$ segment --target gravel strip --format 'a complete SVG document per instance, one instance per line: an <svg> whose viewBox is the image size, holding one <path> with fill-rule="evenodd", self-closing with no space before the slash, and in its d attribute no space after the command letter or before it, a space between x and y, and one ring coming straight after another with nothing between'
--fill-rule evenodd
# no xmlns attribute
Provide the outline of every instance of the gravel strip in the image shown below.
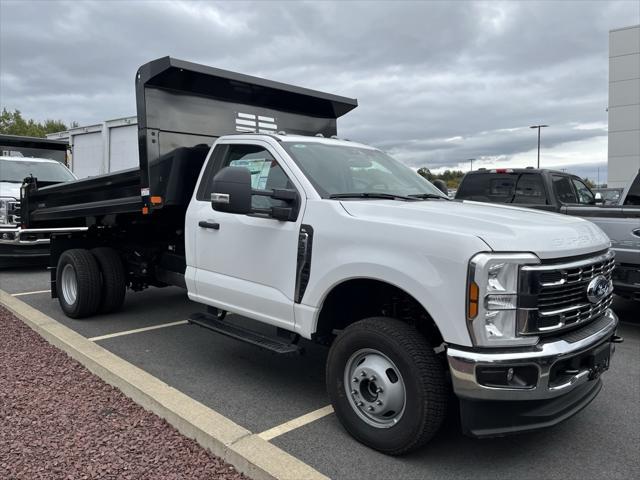
<svg viewBox="0 0 640 480"><path fill-rule="evenodd" d="M49 479L229 479L247 479L228 464L210 454L194 441L183 436L163 420L134 403L118 390L105 383L63 352L52 346L4 308L0 306L0 480Z"/></svg>

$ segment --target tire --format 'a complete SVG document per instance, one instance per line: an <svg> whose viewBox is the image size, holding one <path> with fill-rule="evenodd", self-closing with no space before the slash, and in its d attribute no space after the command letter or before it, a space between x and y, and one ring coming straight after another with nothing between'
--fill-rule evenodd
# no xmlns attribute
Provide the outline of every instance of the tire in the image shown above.
<svg viewBox="0 0 640 480"><path fill-rule="evenodd" d="M93 255L87 249L71 249L62 253L57 264L56 277L56 289L59 303L63 311L68 317L77 319L91 316L98 311L101 301L101 278L98 264Z"/></svg>
<svg viewBox="0 0 640 480"><path fill-rule="evenodd" d="M108 247L100 247L90 250L97 262L100 270L102 281L102 301L98 311L101 313L107 313L114 312L120 309L123 305L126 291L126 276L124 266L120 257L115 249Z"/></svg>
<svg viewBox="0 0 640 480"><path fill-rule="evenodd" d="M396 319L380 317L373 317L355 323L346 328L333 342L328 355L326 371L327 392L338 418L347 431L360 442L385 454L400 455L416 450L428 442L438 430L446 417L447 391L444 368L426 338L413 327ZM401 412L400 407L401 387L404 393Z"/></svg>

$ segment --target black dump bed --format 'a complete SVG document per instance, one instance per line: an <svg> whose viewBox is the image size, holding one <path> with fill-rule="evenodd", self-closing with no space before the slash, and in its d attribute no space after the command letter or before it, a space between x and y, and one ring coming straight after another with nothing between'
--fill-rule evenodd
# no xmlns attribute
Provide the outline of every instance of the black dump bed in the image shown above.
<svg viewBox="0 0 640 480"><path fill-rule="evenodd" d="M121 171L57 185L39 186L36 179L27 183L22 200L22 222L28 228L72 225L87 226L100 223L102 218L120 214L151 215L159 210L186 209L202 166L210 147L217 137L228 134L244 132L275 133L283 130L288 133L331 136L336 134L336 119L358 106L356 100L275 82L171 58L165 57L146 63L138 71L135 78L138 126L139 168Z"/></svg>

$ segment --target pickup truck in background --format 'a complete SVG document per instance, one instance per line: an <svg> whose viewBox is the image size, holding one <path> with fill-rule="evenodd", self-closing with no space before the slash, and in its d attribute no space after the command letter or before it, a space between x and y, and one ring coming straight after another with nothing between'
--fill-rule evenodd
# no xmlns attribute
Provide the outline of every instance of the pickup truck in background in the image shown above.
<svg viewBox="0 0 640 480"><path fill-rule="evenodd" d="M0 135L0 148L2 152L0 159L0 268L35 265L46 265L49 254L49 234L57 230L45 229L32 229L27 232L22 229L20 219L20 196L21 186L25 177L37 177L41 185L69 181L76 178L64 164L66 153L66 143L37 138Z"/></svg>
<svg viewBox="0 0 640 480"><path fill-rule="evenodd" d="M609 205L615 205L619 204L621 196L622 196L624 189L620 188L594 188L592 190L595 196L596 204Z"/></svg>
<svg viewBox="0 0 640 480"><path fill-rule="evenodd" d="M193 314L191 323L280 354L300 353L302 339L327 345L326 388L338 419L356 439L386 454L399 455L423 446L441 426L454 392L459 403L463 430L472 436L486 437L536 429L558 423L585 407L599 392L614 349L618 319L611 309L613 256L609 240L597 226L582 219L496 205L452 201L415 172L373 147L337 138L337 119L357 106L355 100L164 57L141 66L136 76L140 168L47 187L30 178L23 189L22 214L28 228L83 227L88 230L52 236L51 274L52 294L68 317L81 318L121 308L126 288L136 291L151 286L184 286L191 300L208 306L207 313ZM251 329L228 312L244 315L263 328Z"/></svg>
<svg viewBox="0 0 640 480"><path fill-rule="evenodd" d="M640 300L640 175L630 181L616 205L599 205L594 194L582 179L572 174L554 170L526 168L522 169L505 169L481 169L467 173L462 179L455 198L461 200L506 204L515 206L531 208L582 217L598 225L609 237L616 255L616 268L613 275L615 293L627 298Z"/></svg>

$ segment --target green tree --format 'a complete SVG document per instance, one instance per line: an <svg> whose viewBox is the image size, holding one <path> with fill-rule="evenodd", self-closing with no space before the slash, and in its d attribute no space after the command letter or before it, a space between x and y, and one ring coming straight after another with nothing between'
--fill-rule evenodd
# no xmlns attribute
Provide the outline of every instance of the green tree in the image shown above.
<svg viewBox="0 0 640 480"><path fill-rule="evenodd" d="M417 170L417 173L426 179L430 181L434 179L434 176L427 167L422 167Z"/></svg>
<svg viewBox="0 0 640 480"><path fill-rule="evenodd" d="M588 178L584 178L584 183L591 189L597 188L596 187L596 183Z"/></svg>
<svg viewBox="0 0 640 480"><path fill-rule="evenodd" d="M434 174L426 167L422 167L417 170L418 175L419 174L428 180L431 181L438 179L443 180L446 184L448 188L456 189L458 187L461 180L464 175L464 172L460 170L451 170L447 169L442 173L438 174Z"/></svg>
<svg viewBox="0 0 640 480"><path fill-rule="evenodd" d="M21 136L44 137L48 134L61 131L68 130L68 126L60 120L54 120L48 119L43 122L37 122L32 119L27 120L23 118L21 112L17 109L10 113L5 106L0 115L0 134L17 135ZM72 125L77 125L74 121Z"/></svg>

